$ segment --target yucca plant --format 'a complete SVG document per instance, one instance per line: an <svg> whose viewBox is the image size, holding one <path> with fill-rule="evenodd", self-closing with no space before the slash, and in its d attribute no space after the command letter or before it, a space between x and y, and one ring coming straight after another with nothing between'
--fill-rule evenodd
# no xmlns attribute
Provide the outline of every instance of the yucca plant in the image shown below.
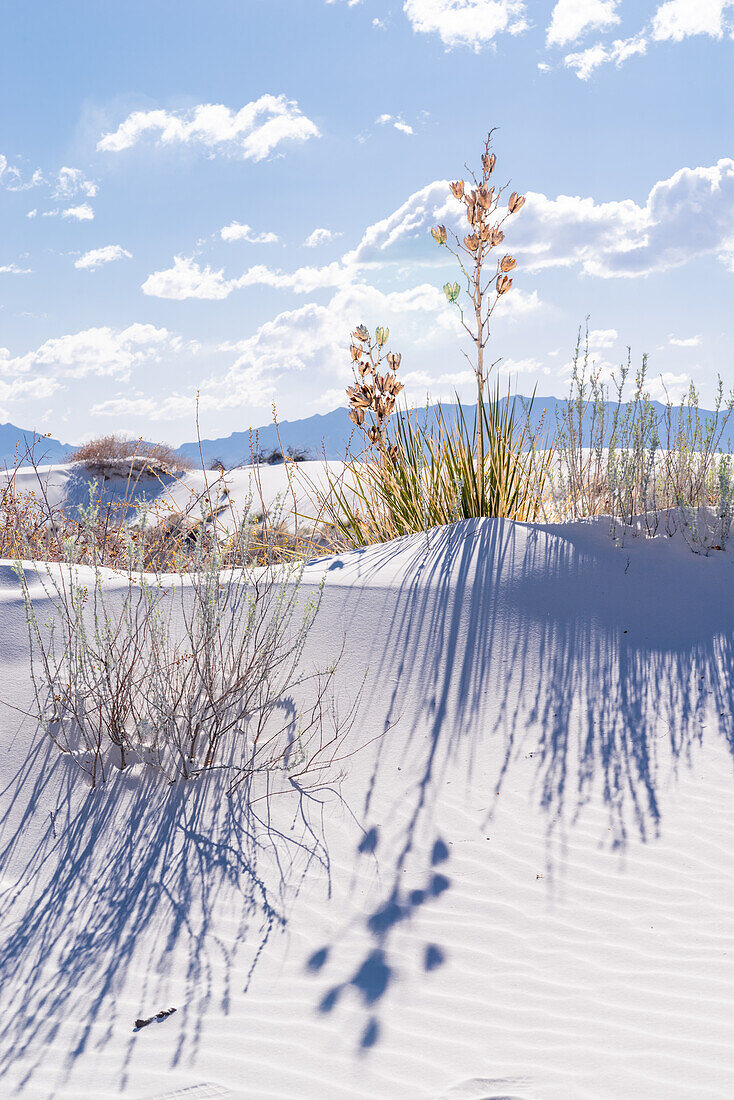
<svg viewBox="0 0 734 1100"><path fill-rule="evenodd" d="M358 547L391 539L470 517L496 517L530 522L539 519L545 497L552 451L539 449L539 432L532 433L528 424L533 399L520 418L510 394L503 404L498 386L468 418L458 398L456 417L448 415L440 403L435 406L435 423L413 421L407 409L395 418L391 436L382 447L371 448L361 461L349 461L342 477L333 479L321 504L337 534L349 546ZM483 470L477 473L475 442L480 426L484 437Z"/></svg>

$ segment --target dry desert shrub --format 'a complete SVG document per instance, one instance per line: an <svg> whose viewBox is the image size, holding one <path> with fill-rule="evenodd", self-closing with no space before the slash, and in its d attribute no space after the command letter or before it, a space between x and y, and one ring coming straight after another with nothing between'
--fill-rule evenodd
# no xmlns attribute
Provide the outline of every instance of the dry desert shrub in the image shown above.
<svg viewBox="0 0 734 1100"><path fill-rule="evenodd" d="M149 469L153 473L157 474L192 469L192 464L187 458L178 454L171 446L162 443L152 444L139 439L131 439L115 433L93 439L82 445L70 456L67 461L83 463L88 470L107 474L111 476Z"/></svg>
<svg viewBox="0 0 734 1100"><path fill-rule="evenodd" d="M229 793L241 788L249 795L252 782L261 775L280 774L286 789L307 787L335 763L353 724L360 692L341 710L335 705L333 684L338 658L325 668L309 668L303 661L304 646L320 606L321 588L308 593L301 586L303 564L227 569L224 555L198 542L192 571L175 577L147 571L142 555L131 554L127 567L112 574L69 561L29 569L18 563L16 568L26 608L37 721L60 752L86 773L93 787L106 781L112 769L125 770L131 763L160 770L166 778L192 780L210 770L224 771ZM42 616L28 577L44 591ZM247 545L251 533L245 526L234 536ZM245 544L236 557L246 561L249 552Z"/></svg>

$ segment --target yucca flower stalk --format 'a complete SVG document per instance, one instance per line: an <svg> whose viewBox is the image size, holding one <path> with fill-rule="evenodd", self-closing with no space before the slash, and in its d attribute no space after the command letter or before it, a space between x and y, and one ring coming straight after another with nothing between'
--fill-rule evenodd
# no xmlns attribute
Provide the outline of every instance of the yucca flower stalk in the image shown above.
<svg viewBox="0 0 734 1100"><path fill-rule="evenodd" d="M350 347L354 384L346 390L349 401L349 418L354 424L363 429L370 443L381 450L385 450L385 432L388 421L395 408L397 397L404 387L397 379L396 374L401 362L401 354L384 351L389 335L389 329L384 326L376 326L374 340L365 325L361 324L354 329ZM384 361L387 368L383 374L379 371Z"/></svg>
<svg viewBox="0 0 734 1100"><path fill-rule="evenodd" d="M487 379L494 363L485 366L485 351L490 335L490 320L500 298L512 288L513 280L509 273L516 268L516 259L508 253L499 256L492 271L489 254L505 240L503 226L506 220L522 208L526 199L514 190L505 203L504 196L509 184L497 187L489 184L497 162L491 147L494 130L490 130L485 142L480 174L469 171L474 187L469 186L463 181L452 182L449 189L455 198L464 203L470 233L462 238L444 225L439 225L430 230L437 245L446 248L457 259L466 282L466 289L470 302L468 318L460 301L460 287L458 283L446 283L443 289L449 302L459 307L462 325L475 345L475 361L469 360L476 377L478 410L484 406ZM483 417L478 414L476 425L476 464L480 504L485 498L485 474Z"/></svg>

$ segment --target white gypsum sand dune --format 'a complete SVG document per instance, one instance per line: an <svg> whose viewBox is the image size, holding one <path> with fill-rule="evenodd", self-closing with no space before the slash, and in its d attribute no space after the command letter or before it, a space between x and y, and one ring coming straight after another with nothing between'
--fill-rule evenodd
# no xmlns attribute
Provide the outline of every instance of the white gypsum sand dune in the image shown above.
<svg viewBox="0 0 734 1100"><path fill-rule="evenodd" d="M325 665L345 647L337 671L339 704L346 707L367 677L348 751L318 792L284 792L256 806L261 824L224 797L220 775L172 785L134 769L93 790L21 714L31 707L25 616L18 580L9 564L0 565L3 652L0 829L0 1095L38 1097L423 1098L546 1100L729 1098L734 1077L734 904L733 695L734 554L692 555L680 537L610 541L606 521L537 525L472 520L306 566L305 593L325 585L304 661ZM133 1021L172 1007L177 1012L136 1032ZM26 566L40 614L49 611Z"/></svg>
<svg viewBox="0 0 734 1100"><path fill-rule="evenodd" d="M74 519L90 502L90 494L99 498L103 514L108 506L122 508L128 523L145 512L147 523L153 523L172 514L186 514L197 520L203 509L207 514L213 509L218 515L218 525L224 529L239 521L248 513L258 515L267 512L273 520L291 524L294 508L305 523L311 519L315 507L312 502L317 492L327 489L329 477L337 478L343 469L343 462L312 461L274 465L244 466L221 472L197 468L161 476L137 471L127 476L123 473L106 477L82 463L69 463L36 467L28 466L0 474L0 489L11 480L16 494L21 497L32 495L44 510L59 511Z"/></svg>

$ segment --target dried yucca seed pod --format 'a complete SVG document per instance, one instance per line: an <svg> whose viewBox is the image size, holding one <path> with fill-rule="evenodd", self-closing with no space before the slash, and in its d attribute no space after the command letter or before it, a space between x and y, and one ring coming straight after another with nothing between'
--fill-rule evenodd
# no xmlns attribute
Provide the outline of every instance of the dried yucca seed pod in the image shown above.
<svg viewBox="0 0 734 1100"><path fill-rule="evenodd" d="M517 261L509 254L503 257L500 264L501 271L506 273L512 270L517 266Z"/></svg>
<svg viewBox="0 0 734 1100"><path fill-rule="evenodd" d="M475 233L464 238L464 243L467 249L472 252L476 252L479 246L479 242L478 238Z"/></svg>
<svg viewBox="0 0 734 1100"><path fill-rule="evenodd" d="M494 169L496 162L496 154L489 154L485 153L482 157L482 165L485 178L489 177Z"/></svg>
<svg viewBox="0 0 734 1100"><path fill-rule="evenodd" d="M394 461L398 458L398 447L394 444L387 448L387 454L390 459Z"/></svg>
<svg viewBox="0 0 734 1100"><path fill-rule="evenodd" d="M505 236L504 232L498 227L494 227L491 232L490 242L493 248L494 247L503 241Z"/></svg>
<svg viewBox="0 0 734 1100"><path fill-rule="evenodd" d="M457 200L461 200L464 196L465 186L463 181L458 181L450 183L450 188L454 196Z"/></svg>
<svg viewBox="0 0 734 1100"><path fill-rule="evenodd" d="M364 409L360 408L355 409L350 409L349 414L349 419L360 428L364 423L365 415Z"/></svg>
<svg viewBox="0 0 734 1100"><path fill-rule="evenodd" d="M354 344L350 344L350 351L353 361L356 361L360 359L362 354L362 348Z"/></svg>
<svg viewBox="0 0 734 1100"><path fill-rule="evenodd" d="M370 338L369 330L361 323L354 331L353 336L362 342L368 342Z"/></svg>
<svg viewBox="0 0 734 1100"><path fill-rule="evenodd" d="M346 392L350 399L351 404L356 408L368 408L372 405L373 395L371 388L366 386L360 387L349 387Z"/></svg>
<svg viewBox="0 0 734 1100"><path fill-rule="evenodd" d="M397 371L400 365L401 359L401 353L389 353L387 356L387 361L388 365L393 371Z"/></svg>
<svg viewBox="0 0 734 1100"><path fill-rule="evenodd" d="M513 280L506 275L498 276L497 283L497 294L501 295L507 292L511 288Z"/></svg>
<svg viewBox="0 0 734 1100"><path fill-rule="evenodd" d="M374 427L370 427L367 433L368 438L371 443L376 444L380 438L380 434L377 428L373 426Z"/></svg>
<svg viewBox="0 0 734 1100"><path fill-rule="evenodd" d="M515 192L513 192L510 197L508 203L508 207L511 214L516 212L525 204L525 197Z"/></svg>
<svg viewBox="0 0 734 1100"><path fill-rule="evenodd" d="M442 245L446 243L447 239L447 232L444 225L440 225L431 229L431 235L438 245Z"/></svg>

